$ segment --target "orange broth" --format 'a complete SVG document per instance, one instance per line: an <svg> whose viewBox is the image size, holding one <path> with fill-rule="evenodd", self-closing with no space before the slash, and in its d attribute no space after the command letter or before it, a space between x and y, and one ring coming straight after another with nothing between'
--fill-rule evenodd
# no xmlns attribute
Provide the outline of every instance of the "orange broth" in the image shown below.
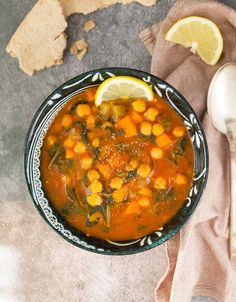
<svg viewBox="0 0 236 302"><path fill-rule="evenodd" d="M177 114L165 101L155 94L154 100L149 102L139 99L104 102L97 108L94 104L94 98L97 87L87 89L71 98L54 119L47 133L43 143L41 157L41 175L44 187L52 203L61 215L74 227L88 235L104 239L121 241L138 238L159 229L173 217L183 205L192 182L193 172L193 151L191 142L185 127L181 119ZM146 108L143 112L143 103Z"/></svg>

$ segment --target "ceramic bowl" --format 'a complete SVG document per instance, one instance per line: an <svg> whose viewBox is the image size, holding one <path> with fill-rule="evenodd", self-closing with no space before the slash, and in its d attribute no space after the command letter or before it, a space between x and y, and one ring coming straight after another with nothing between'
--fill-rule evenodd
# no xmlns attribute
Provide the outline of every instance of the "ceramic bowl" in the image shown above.
<svg viewBox="0 0 236 302"><path fill-rule="evenodd" d="M24 166L26 181L33 201L40 214L49 225L65 239L76 246L91 252L109 255L121 255L138 253L155 247L163 243L176 234L190 218L199 202L205 188L208 174L208 152L206 139L201 125L196 115L191 107L184 97L174 88L170 85L162 80L148 73L142 71L126 68L102 68L104 69L93 70L77 76L62 85L49 95L37 111L32 121L27 134L25 146ZM108 241L86 236L86 235L69 225L55 209L45 193L40 174L40 156L43 140L50 125L57 114L61 109L71 98L79 92L88 87L98 85L108 78L116 75L129 75L143 80L152 86L154 91L166 101L177 113L181 117L191 138L194 152L194 173L192 185L183 206L173 218L161 228L150 234L138 239L121 242Z"/></svg>

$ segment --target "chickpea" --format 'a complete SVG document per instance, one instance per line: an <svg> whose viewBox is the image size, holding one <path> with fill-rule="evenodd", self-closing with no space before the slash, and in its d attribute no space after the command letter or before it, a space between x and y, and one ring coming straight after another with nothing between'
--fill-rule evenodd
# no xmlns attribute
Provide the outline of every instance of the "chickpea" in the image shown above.
<svg viewBox="0 0 236 302"><path fill-rule="evenodd" d="M183 185L187 183L187 177L185 175L178 173L175 178L175 180L176 184L181 185Z"/></svg>
<svg viewBox="0 0 236 302"><path fill-rule="evenodd" d="M143 196L144 197L140 197L139 201L138 199L138 204L142 207L146 207L150 206L150 201L147 197Z"/></svg>
<svg viewBox="0 0 236 302"><path fill-rule="evenodd" d="M112 196L115 202L118 203L123 202L123 200L127 197L128 191L126 187L123 187L117 190L112 193Z"/></svg>
<svg viewBox="0 0 236 302"><path fill-rule="evenodd" d="M185 131L184 127L177 126L179 127L175 127L173 131L173 134L174 136L179 138L180 137L184 136Z"/></svg>
<svg viewBox="0 0 236 302"><path fill-rule="evenodd" d="M156 159L160 159L162 158L164 154L162 149L158 147L155 147L151 149L151 154L152 158Z"/></svg>
<svg viewBox="0 0 236 302"><path fill-rule="evenodd" d="M138 161L134 159L131 159L126 168L127 171L131 171L135 170L138 166Z"/></svg>
<svg viewBox="0 0 236 302"><path fill-rule="evenodd" d="M91 182L96 179L99 179L100 177L100 175L97 170L93 169L92 169L88 171L88 178L90 182Z"/></svg>
<svg viewBox="0 0 236 302"><path fill-rule="evenodd" d="M94 180L93 180L90 186L90 189L92 193L100 193L103 189L102 183L98 180L96 179Z"/></svg>
<svg viewBox="0 0 236 302"><path fill-rule="evenodd" d="M73 148L75 145L75 140L73 138L69 137L65 139L64 142L64 146L66 147Z"/></svg>
<svg viewBox="0 0 236 302"><path fill-rule="evenodd" d="M142 188L137 192L141 195L147 196L151 197L152 196L152 192L149 188L145 187Z"/></svg>
<svg viewBox="0 0 236 302"><path fill-rule="evenodd" d="M91 110L89 106L90 105L84 104L79 104L76 109L77 114L81 117L87 116L90 115Z"/></svg>
<svg viewBox="0 0 236 302"><path fill-rule="evenodd" d="M144 178L148 177L151 171L151 170L150 166L149 166L145 164L141 164L137 171L137 174L143 178Z"/></svg>
<svg viewBox="0 0 236 302"><path fill-rule="evenodd" d="M110 184L111 188L115 189L119 189L121 188L123 184L123 180L119 177L115 177L111 179L111 183Z"/></svg>
<svg viewBox="0 0 236 302"><path fill-rule="evenodd" d="M79 154L82 154L86 152L86 146L83 142L79 141L78 141L75 146L74 149L75 152Z"/></svg>
<svg viewBox="0 0 236 302"><path fill-rule="evenodd" d="M158 109L157 109L153 107L149 108L145 113L144 116L147 120L152 121L154 121L159 112Z"/></svg>
<svg viewBox="0 0 236 302"><path fill-rule="evenodd" d="M88 196L87 197L87 201L89 205L94 207L95 206L101 205L102 201L102 200L101 196L97 193L93 193L95 194L92 194Z"/></svg>
<svg viewBox="0 0 236 302"><path fill-rule="evenodd" d="M57 140L56 136L53 135L49 135L47 139L48 145L51 146L57 141Z"/></svg>
<svg viewBox="0 0 236 302"><path fill-rule="evenodd" d="M158 124L154 124L152 129L152 133L156 136L158 136L164 133L164 129L162 125L157 123Z"/></svg>
<svg viewBox="0 0 236 302"><path fill-rule="evenodd" d="M113 124L111 122L107 121L105 121L104 123L103 121L102 128L103 129L113 127Z"/></svg>
<svg viewBox="0 0 236 302"><path fill-rule="evenodd" d="M93 160L91 156L84 156L81 160L81 165L82 169L87 170L91 168Z"/></svg>
<svg viewBox="0 0 236 302"><path fill-rule="evenodd" d="M146 108L146 104L145 101L144 101L140 99L139 99L135 101L134 101L132 105L134 110L138 112L144 112Z"/></svg>
<svg viewBox="0 0 236 302"><path fill-rule="evenodd" d="M151 123L147 122L142 122L140 128L140 130L142 134L147 136L151 135L152 131L152 127Z"/></svg>
<svg viewBox="0 0 236 302"><path fill-rule="evenodd" d="M167 184L166 180L162 177L158 177L155 181L154 183L154 187L157 189L166 189L167 185Z"/></svg>
<svg viewBox="0 0 236 302"><path fill-rule="evenodd" d="M100 143L100 139L98 138L94 138L92 141L92 143L93 147L97 148L98 147Z"/></svg>
<svg viewBox="0 0 236 302"><path fill-rule="evenodd" d="M99 171L105 179L110 179L111 177L111 171L109 167L109 166L102 164L98 164L97 166Z"/></svg>
<svg viewBox="0 0 236 302"><path fill-rule="evenodd" d="M65 114L62 119L61 123L64 128L67 128L71 126L73 122L73 119L71 115L69 114Z"/></svg>
<svg viewBox="0 0 236 302"><path fill-rule="evenodd" d="M95 125L95 119L93 115L89 115L86 120L87 127L90 129L93 129Z"/></svg>

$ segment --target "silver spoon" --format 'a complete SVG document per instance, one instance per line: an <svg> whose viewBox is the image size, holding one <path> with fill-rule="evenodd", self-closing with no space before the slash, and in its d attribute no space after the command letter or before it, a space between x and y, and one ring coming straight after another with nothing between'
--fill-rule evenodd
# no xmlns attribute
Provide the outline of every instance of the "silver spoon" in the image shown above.
<svg viewBox="0 0 236 302"><path fill-rule="evenodd" d="M209 88L207 105L210 118L215 128L225 135L227 136L229 142L231 155L231 198L230 221L230 255L231 259L236 259L236 63L227 63L220 68L216 73L213 78Z"/></svg>

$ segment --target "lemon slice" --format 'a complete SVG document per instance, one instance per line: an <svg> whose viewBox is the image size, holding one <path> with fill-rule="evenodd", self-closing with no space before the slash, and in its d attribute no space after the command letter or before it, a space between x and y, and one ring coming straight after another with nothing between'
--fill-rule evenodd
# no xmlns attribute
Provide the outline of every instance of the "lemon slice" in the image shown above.
<svg viewBox="0 0 236 302"><path fill-rule="evenodd" d="M220 57L223 50L223 41L222 36L218 28L215 23L208 19L196 16L191 16L180 20L173 25L169 30L166 35L166 40L171 41L175 43L180 44L187 48L191 46L191 52L196 53L200 56L203 61L210 65L215 65L218 61Z"/></svg>
<svg viewBox="0 0 236 302"><path fill-rule="evenodd" d="M103 82L99 87L96 93L95 98L95 103L97 107L104 101L120 99L137 98L143 98L149 101L153 100L153 92L150 86L145 82L141 80L134 77L128 76L116 76L108 79Z"/></svg>

